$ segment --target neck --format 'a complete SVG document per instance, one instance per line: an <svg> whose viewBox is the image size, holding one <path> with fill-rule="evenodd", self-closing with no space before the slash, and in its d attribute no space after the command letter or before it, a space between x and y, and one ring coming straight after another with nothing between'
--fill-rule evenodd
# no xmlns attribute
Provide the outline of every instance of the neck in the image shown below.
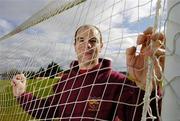
<svg viewBox="0 0 180 121"><path fill-rule="evenodd" d="M99 59L93 59L93 60L86 62L80 62L79 64L79 68L82 70L92 69L94 67L99 63Z"/></svg>

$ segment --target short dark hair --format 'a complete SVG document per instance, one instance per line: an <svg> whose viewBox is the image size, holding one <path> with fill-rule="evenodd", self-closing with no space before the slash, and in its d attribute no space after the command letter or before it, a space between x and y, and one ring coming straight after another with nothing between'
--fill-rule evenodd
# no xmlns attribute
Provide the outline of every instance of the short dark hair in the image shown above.
<svg viewBox="0 0 180 121"><path fill-rule="evenodd" d="M79 27L76 31L74 36L75 40L74 38L76 44L76 37L79 30L84 27L90 27L94 28L99 32L100 36L100 41L102 44L102 34L99 28L93 25L83 25Z"/></svg>

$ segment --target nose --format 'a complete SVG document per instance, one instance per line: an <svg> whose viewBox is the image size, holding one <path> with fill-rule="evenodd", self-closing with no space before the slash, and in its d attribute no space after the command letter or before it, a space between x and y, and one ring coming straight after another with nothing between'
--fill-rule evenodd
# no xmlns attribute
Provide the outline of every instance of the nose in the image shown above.
<svg viewBox="0 0 180 121"><path fill-rule="evenodd" d="M92 48L92 45L89 43L87 43L87 48Z"/></svg>

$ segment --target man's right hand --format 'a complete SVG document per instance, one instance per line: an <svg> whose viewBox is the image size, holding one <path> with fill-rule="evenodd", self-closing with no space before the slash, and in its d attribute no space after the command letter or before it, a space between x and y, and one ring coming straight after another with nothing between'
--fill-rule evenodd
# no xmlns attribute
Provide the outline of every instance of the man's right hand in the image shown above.
<svg viewBox="0 0 180 121"><path fill-rule="evenodd" d="M25 78L24 74L18 74L14 76L11 83L12 83L13 89L13 95L17 97L21 96L25 91L26 89L26 76Z"/></svg>

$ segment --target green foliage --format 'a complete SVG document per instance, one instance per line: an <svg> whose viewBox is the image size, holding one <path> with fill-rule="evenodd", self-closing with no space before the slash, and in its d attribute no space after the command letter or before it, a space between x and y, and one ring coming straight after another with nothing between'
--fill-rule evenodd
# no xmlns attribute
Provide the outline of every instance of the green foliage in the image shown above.
<svg viewBox="0 0 180 121"><path fill-rule="evenodd" d="M53 78L59 73L63 71L62 67L59 65L57 65L59 64L52 61L50 64L48 64L47 68L40 67L40 68L34 75L34 77L46 77Z"/></svg>
<svg viewBox="0 0 180 121"><path fill-rule="evenodd" d="M61 67L56 63L55 62L51 62L48 66L46 70L45 75L47 77L54 78L56 74L62 71L63 71Z"/></svg>

